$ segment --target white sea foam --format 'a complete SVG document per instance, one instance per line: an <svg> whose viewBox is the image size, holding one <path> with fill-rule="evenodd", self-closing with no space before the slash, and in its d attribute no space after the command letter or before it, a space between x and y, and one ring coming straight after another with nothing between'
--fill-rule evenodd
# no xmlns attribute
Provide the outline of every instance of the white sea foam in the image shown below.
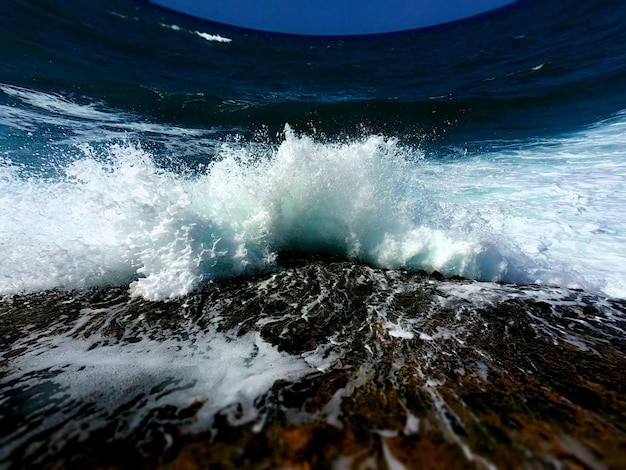
<svg viewBox="0 0 626 470"><path fill-rule="evenodd" d="M95 104L91 103L85 104L79 104L72 101L61 95L56 95L49 93L43 93L12 85L0 84L0 90L7 95L15 97L19 99L23 102L37 108L51 112L61 114L67 117L81 118L97 120L103 122L118 120L119 119L113 112L98 110Z"/></svg>
<svg viewBox="0 0 626 470"><path fill-rule="evenodd" d="M130 341L109 341L98 332L88 337L58 334L35 338L23 337L15 345L26 350L14 359L12 370L6 375L3 392L7 393L41 373L40 392L52 405L24 410L24 420L41 422L38 427L18 426L0 448L0 459L5 458L7 452L25 442L32 442L30 452L40 447L55 447L57 439L62 441L77 436L85 436L102 424L101 417L107 413L141 400L139 412L116 417L118 437L135 429L156 410L174 406L182 410L196 404L199 408L192 419L182 420L181 426L190 432L210 431L216 413L221 412L235 425L262 419L254 400L266 393L277 380L295 381L314 371L304 359L281 352L261 338L259 334L231 335L209 331L188 331L194 341L182 340L176 336L156 341L147 333ZM38 441L34 436L54 428L61 429L48 441ZM76 405L87 404L80 416L76 416ZM82 311L82 318L92 318L94 311ZM75 329L81 329L85 320L79 320Z"/></svg>
<svg viewBox="0 0 626 470"><path fill-rule="evenodd" d="M199 36L208 41L214 42L218 42L227 43L232 42L232 39L224 37L219 35L211 34L203 32L196 31L195 33Z"/></svg>
<svg viewBox="0 0 626 470"><path fill-rule="evenodd" d="M157 167L150 153L133 143L113 144L104 149L81 145L84 155L60 169L64 177L53 179L25 175L6 158L0 173L0 293L5 294L54 288L86 288L94 285L128 283L133 294L150 299L171 298L189 293L204 280L219 276L252 273L272 268L278 250L293 249L330 252L385 267L434 270L484 280L543 283L586 288L616 296L625 297L626 218L622 201L626 200L626 162L623 141L624 119L616 119L569 138L526 145L522 150L503 151L441 162L424 159L418 151L400 146L395 140L372 136L346 143L323 143L287 132L285 141L276 148L241 143L223 144L205 172L189 176Z"/></svg>
<svg viewBox="0 0 626 470"><path fill-rule="evenodd" d="M19 103L19 106L8 104L0 104L0 125L15 129L35 133L44 125L50 129L58 129L64 138L55 142L60 144L64 140L73 142L86 138L92 143L124 138L138 134L158 136L168 139L172 137L200 137L213 132L209 130L179 127L138 120L135 116L91 102L79 103L62 96L16 86L0 83L0 91Z"/></svg>
<svg viewBox="0 0 626 470"><path fill-rule="evenodd" d="M180 31L194 34L208 41L212 42L216 42L227 43L232 42L232 39L215 34L210 34L205 32L197 31L192 31L175 25L163 24L162 22L161 26L176 31Z"/></svg>

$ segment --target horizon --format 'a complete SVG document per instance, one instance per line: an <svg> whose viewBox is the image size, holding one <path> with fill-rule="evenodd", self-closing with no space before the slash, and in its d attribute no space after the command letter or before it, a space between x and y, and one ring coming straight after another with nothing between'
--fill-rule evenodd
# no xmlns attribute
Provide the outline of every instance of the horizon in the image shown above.
<svg viewBox="0 0 626 470"><path fill-rule="evenodd" d="M390 33L423 28L448 23L475 16L515 3L520 0L479 0L469 3L464 0L421 0L418 4L410 0L369 0L366 5L328 0L318 0L314 3L298 0L267 0L261 3L256 0L234 0L230 2L203 2L199 0L148 0L154 4L181 13L202 19L237 27L276 33L321 36L345 36Z"/></svg>

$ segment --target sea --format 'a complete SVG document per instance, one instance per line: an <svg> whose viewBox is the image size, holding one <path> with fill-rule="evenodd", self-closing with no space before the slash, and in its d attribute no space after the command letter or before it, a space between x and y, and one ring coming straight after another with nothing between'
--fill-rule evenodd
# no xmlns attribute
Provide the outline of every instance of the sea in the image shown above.
<svg viewBox="0 0 626 470"><path fill-rule="evenodd" d="M417 364L415 373L446 424L450 414L436 388L457 378L441 378L448 363L429 358L457 357L458 369L484 379L501 365L489 365L491 343L472 343L498 322L482 311L503 300L549 307L501 313L537 332L526 337L562 348L554 357L601 353L606 344L623 345L623 304L626 288L626 1L521 0L486 14L429 28L377 35L313 37L254 31L188 17L139 0L2 0L0 9L0 415L7 428L0 433L0 468L34 468L60 451L90 453L84 439L103 445L105 434L143 442L151 428L169 446L174 434L163 423L172 408L197 412L176 414L190 432L211 430L217 413L227 411L231 424L252 422L262 430L268 390L276 384L345 369L354 361L354 376L344 381L319 418L334 426L342 420L339 404L367 382L386 351L396 347L403 364ZM419 411L407 401L405 435L419 432ZM435 305L429 315L412 310L426 285ZM346 339L339 329L350 318L359 325L354 334L370 334L367 341ZM414 273L434 277L439 287L409 277ZM320 259L344 263L323 268ZM99 466L112 454L104 448ZM236 283L220 294L225 281ZM334 309L340 320L324 316Z"/></svg>
<svg viewBox="0 0 626 470"><path fill-rule="evenodd" d="M198 20L139 1L64 2L57 0L6 0L0 10L0 296L54 289L83 290L98 286L127 285L133 295L155 300L182 297L216 278L256 274L275 270L277 254L286 250L328 253L382 268L432 271L480 280L567 286L623 298L626 294L626 4L621 1L524 0L477 17L425 29L378 35L338 37L313 37L264 33Z"/></svg>

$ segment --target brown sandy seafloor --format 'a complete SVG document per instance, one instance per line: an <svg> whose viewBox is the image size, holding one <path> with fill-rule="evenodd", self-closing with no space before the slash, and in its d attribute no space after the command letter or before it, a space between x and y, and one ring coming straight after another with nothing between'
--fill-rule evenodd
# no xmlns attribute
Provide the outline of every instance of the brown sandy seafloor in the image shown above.
<svg viewBox="0 0 626 470"><path fill-rule="evenodd" d="M626 302L559 288L483 283L434 275L382 270L329 258L301 259L294 255L275 274L219 281L186 298L158 303L129 298L124 288L110 288L81 293L48 292L5 299L0 307L0 468L547 468L626 468ZM243 344L231 355L229 346Z"/></svg>

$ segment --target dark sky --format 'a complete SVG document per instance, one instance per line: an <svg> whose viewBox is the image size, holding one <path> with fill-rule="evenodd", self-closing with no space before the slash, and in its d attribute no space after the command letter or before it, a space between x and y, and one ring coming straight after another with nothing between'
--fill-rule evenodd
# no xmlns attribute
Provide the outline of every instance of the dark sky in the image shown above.
<svg viewBox="0 0 626 470"><path fill-rule="evenodd" d="M184 13L222 23L267 31L297 34L330 35L368 34L406 30L443 23L478 14L513 2L516 0L150 0L155 3Z"/></svg>

